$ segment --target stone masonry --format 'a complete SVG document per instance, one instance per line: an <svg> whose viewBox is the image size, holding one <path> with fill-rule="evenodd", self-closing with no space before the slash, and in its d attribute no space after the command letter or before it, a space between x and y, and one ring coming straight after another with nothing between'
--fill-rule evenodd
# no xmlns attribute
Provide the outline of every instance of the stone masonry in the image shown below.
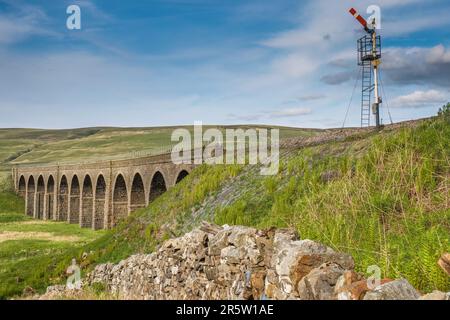
<svg viewBox="0 0 450 320"><path fill-rule="evenodd" d="M120 220L128 216L132 211L146 206L156 197L178 182L190 173L195 165L189 164L173 165L169 153L160 155L127 160L105 161L75 165L29 166L17 166L12 169L12 174L16 192L25 199L25 214L38 219L62 221L78 224L82 227L87 227L97 229L105 229L113 227Z"/></svg>
<svg viewBox="0 0 450 320"><path fill-rule="evenodd" d="M355 272L353 258L348 254L337 252L326 246L315 241L304 239L300 240L294 231L287 229L274 229L260 230L243 226L216 226L205 222L199 227L181 237L167 240L154 253L134 255L116 264L109 263L97 265L94 270L83 278L81 290L71 290L62 285L48 287L47 293L37 298L46 299L74 298L93 287L100 288L112 299L176 299L187 300L210 299L248 299L257 300L264 299L337 300L405 300L428 299L450 300L450 294L437 291L423 296L406 279L380 279L379 285L375 285L362 274Z"/></svg>

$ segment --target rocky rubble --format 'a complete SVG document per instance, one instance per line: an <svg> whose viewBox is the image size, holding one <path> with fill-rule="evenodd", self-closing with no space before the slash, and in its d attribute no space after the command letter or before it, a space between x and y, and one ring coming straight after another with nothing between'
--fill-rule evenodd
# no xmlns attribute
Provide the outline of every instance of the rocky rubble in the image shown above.
<svg viewBox="0 0 450 320"><path fill-rule="evenodd" d="M98 265L83 281L83 287L90 287L100 283L111 294L121 299L309 299L313 300L330 299L360 300L387 299L449 299L449 294L436 292L422 297L405 279L394 280L382 279L381 285L371 290L363 276L354 271L354 261L350 255L337 252L322 244L309 240L299 240L294 231L282 229L257 230L253 228L240 226L219 226L203 223L201 227L190 232L181 237L168 240L154 254L134 255L116 264L109 263ZM60 286L49 287L45 298L65 295L66 290Z"/></svg>

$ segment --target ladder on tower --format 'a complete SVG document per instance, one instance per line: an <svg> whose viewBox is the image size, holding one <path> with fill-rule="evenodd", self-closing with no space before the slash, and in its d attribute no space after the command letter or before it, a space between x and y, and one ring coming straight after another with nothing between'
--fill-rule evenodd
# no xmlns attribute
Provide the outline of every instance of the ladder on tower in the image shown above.
<svg viewBox="0 0 450 320"><path fill-rule="evenodd" d="M371 108L371 96L374 89L374 85L372 79L372 65L371 61L362 61L361 65L362 69L362 84L361 107L361 127L370 126Z"/></svg>

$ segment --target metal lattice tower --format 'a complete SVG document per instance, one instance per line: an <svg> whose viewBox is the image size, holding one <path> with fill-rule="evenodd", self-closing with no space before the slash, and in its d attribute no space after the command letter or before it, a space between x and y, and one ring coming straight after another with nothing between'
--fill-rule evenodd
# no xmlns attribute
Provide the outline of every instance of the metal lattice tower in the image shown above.
<svg viewBox="0 0 450 320"><path fill-rule="evenodd" d="M361 127L370 126L371 113L374 115L377 128L381 126L380 117L380 105L382 101L379 95L378 75L381 56L381 37L375 33L375 21L373 20L371 24L372 28L369 28L366 20L357 13L355 9L350 9L350 13L360 22L367 34L358 40L357 44L358 58L358 65L361 66L362 79L361 96ZM374 96L374 103L371 103L372 93Z"/></svg>
<svg viewBox="0 0 450 320"><path fill-rule="evenodd" d="M367 61L361 64L362 81L361 96L361 127L370 126L371 104L371 97L374 87L372 80L372 64Z"/></svg>

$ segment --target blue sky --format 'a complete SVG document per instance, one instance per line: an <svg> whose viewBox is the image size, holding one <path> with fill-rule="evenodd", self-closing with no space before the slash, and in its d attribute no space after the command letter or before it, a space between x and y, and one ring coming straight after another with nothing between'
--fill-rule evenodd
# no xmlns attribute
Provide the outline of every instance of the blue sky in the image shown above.
<svg viewBox="0 0 450 320"><path fill-rule="evenodd" d="M364 33L348 11L353 5L364 17L369 4L381 6L383 46L382 78L386 95L382 116L384 123L389 123L386 102L394 122L434 115L439 107L450 99L450 2L437 0L336 1L332 0L298 1L253 0L249 1L176 0L143 1L96 0L42 1L0 0L0 127L25 127L58 128L95 126L145 126L191 124L195 121L211 124L259 123L306 127L341 127L355 83L357 71L355 46L357 38ZM67 30L66 25L66 8L73 3L81 7L81 30ZM359 126L360 88L358 84L350 109L346 125Z"/></svg>

